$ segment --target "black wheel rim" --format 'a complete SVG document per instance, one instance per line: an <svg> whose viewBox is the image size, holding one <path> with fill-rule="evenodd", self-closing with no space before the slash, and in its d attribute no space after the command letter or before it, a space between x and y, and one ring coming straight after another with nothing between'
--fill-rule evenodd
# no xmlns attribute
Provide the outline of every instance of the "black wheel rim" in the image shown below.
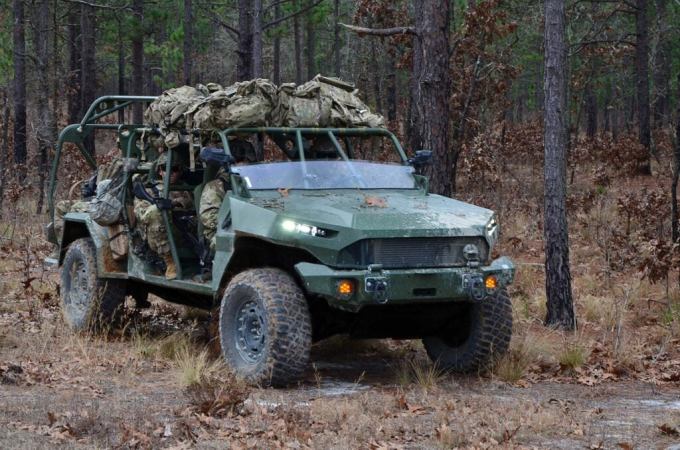
<svg viewBox="0 0 680 450"><path fill-rule="evenodd" d="M252 300L244 303L238 311L236 317L235 337L236 339L236 348L242 358L246 361L254 364L259 362L263 356L265 345L265 329L264 312L258 303Z"/></svg>
<svg viewBox="0 0 680 450"><path fill-rule="evenodd" d="M70 278L70 283L68 292L65 299L67 308L69 308L73 316L83 316L87 306L87 295L90 290L88 283L87 269L83 261L75 261L72 265L69 272Z"/></svg>

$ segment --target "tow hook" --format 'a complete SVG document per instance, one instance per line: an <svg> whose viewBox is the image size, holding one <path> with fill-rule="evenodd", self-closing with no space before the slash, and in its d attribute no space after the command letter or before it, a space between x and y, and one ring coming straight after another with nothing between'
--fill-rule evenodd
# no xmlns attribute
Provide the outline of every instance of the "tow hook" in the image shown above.
<svg viewBox="0 0 680 450"><path fill-rule="evenodd" d="M480 274L466 273L468 274L463 274L463 290L468 294L470 298L474 300L479 301L485 298L486 294L486 289L483 276Z"/></svg>
<svg viewBox="0 0 680 450"><path fill-rule="evenodd" d="M373 299L382 304L388 303L387 289L388 291L388 277L382 276L382 264L372 264L368 266L368 275L365 279L364 287L366 292L372 295Z"/></svg>

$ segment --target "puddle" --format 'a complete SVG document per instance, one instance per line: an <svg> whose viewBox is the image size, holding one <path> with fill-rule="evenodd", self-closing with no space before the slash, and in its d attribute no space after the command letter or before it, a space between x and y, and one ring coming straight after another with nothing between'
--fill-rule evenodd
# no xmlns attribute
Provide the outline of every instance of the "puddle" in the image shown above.
<svg viewBox="0 0 680 450"><path fill-rule="evenodd" d="M254 401L257 406L263 407L271 411L285 404L290 404L287 402L280 402L258 399ZM308 407L310 406L309 402L305 401L292 402L292 406L299 407ZM253 404L253 400L248 399L244 403L247 407Z"/></svg>
<svg viewBox="0 0 680 450"><path fill-rule="evenodd" d="M646 407L656 409L676 410L680 411L680 400L671 401L669 400L632 400L625 402L631 405L643 406Z"/></svg>
<svg viewBox="0 0 680 450"><path fill-rule="evenodd" d="M323 361L319 361L312 364L316 369L325 370L356 370L356 366L340 363Z"/></svg>
<svg viewBox="0 0 680 450"><path fill-rule="evenodd" d="M369 386L356 383L346 382L334 380L325 380L320 383L320 386L310 388L310 391L317 394L322 397L332 397L356 394L369 389Z"/></svg>

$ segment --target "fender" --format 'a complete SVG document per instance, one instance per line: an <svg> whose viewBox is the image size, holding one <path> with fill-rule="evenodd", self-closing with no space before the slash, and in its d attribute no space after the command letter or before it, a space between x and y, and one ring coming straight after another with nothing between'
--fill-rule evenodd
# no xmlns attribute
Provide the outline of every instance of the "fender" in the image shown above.
<svg viewBox="0 0 680 450"><path fill-rule="evenodd" d="M93 240L96 250L98 276L102 278L115 278L128 279L126 261L114 261L109 245L108 229L99 225L90 218L89 214L85 213L67 213L64 218L64 227L59 252L59 267L63 264L64 258L69 245L77 239L89 237Z"/></svg>

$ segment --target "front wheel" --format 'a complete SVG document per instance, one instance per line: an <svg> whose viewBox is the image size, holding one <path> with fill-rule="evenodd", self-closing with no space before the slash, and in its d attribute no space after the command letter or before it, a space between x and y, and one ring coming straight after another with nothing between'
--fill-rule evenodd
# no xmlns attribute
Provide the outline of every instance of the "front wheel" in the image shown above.
<svg viewBox="0 0 680 450"><path fill-rule="evenodd" d="M227 363L237 375L243 377L250 383L262 385L283 386L300 378L308 363L312 337L310 313L303 293L292 277L282 270L270 268L247 270L234 277L229 284L222 298L219 317L219 330L222 353Z"/></svg>
<svg viewBox="0 0 680 450"><path fill-rule="evenodd" d="M438 335L423 338L423 343L429 357L434 362L443 370L458 372L471 372L485 370L507 351L511 340L513 320L512 315L512 305L506 290L502 290L493 295L488 296L481 301L469 304L464 313L466 317L457 317L451 320L450 326L446 327Z"/></svg>
<svg viewBox="0 0 680 450"><path fill-rule="evenodd" d="M97 276L96 251L93 241L89 238L82 238L73 242L69 247L65 256L61 271L61 304L64 317L67 323L72 330L80 332L85 331L93 332L106 330L112 325L121 313L126 292L125 284L122 280L103 279Z"/></svg>

